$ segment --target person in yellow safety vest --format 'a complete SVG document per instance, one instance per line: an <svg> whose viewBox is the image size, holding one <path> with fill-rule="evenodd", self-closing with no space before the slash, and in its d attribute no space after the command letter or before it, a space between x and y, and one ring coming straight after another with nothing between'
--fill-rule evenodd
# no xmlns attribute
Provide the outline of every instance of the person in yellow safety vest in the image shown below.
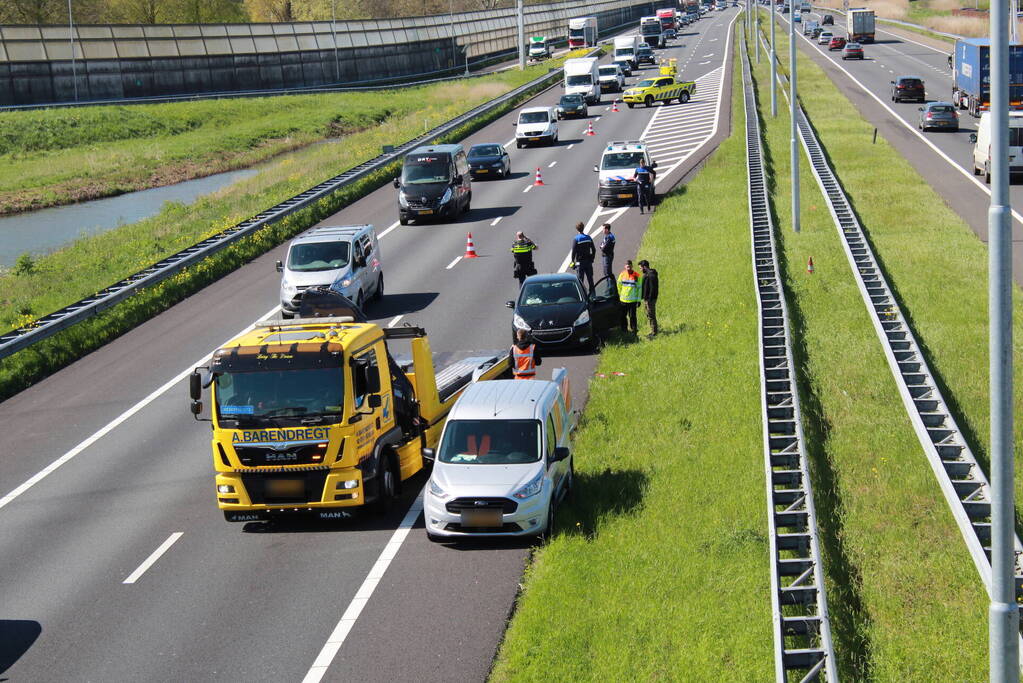
<svg viewBox="0 0 1023 683"><path fill-rule="evenodd" d="M643 275L633 269L632 260L627 260L624 269L619 275L617 280L619 299L622 304L622 314L621 327L634 333L638 333L637 318L637 310L642 294L642 285Z"/></svg>
<svg viewBox="0 0 1023 683"><path fill-rule="evenodd" d="M519 328L516 332L516 341L512 346L509 353L510 363L514 379L534 379L536 375L536 367L542 364L539 351L535 344L529 342L527 332Z"/></svg>

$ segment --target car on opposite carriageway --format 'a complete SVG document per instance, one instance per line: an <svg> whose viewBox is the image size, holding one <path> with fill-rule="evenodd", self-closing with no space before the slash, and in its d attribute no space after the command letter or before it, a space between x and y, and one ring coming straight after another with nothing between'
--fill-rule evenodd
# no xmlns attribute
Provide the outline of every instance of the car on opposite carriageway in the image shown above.
<svg viewBox="0 0 1023 683"><path fill-rule="evenodd" d="M602 336L621 323L621 308L615 278L606 277L595 283L593 292L587 295L575 273L534 274L524 281L516 301L508 301L506 305L514 310L511 329L513 341L518 330L524 330L541 349L554 348L598 348Z"/></svg>
<svg viewBox="0 0 1023 683"><path fill-rule="evenodd" d="M471 146L468 153L468 160L471 175L475 178L507 177L511 172L511 164L509 155L501 143L482 143Z"/></svg>

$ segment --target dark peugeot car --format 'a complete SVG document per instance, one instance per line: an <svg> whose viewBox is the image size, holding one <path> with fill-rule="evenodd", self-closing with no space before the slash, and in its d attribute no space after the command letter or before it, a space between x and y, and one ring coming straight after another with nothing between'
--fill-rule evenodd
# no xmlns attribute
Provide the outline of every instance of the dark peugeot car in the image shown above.
<svg viewBox="0 0 1023 683"><path fill-rule="evenodd" d="M902 76L891 82L892 87L891 92L891 100L895 102L900 102L911 100L922 102L926 102L925 86L924 82L921 78L914 76Z"/></svg>
<svg viewBox="0 0 1023 683"><path fill-rule="evenodd" d="M653 50L649 44L640 43L636 50L636 65L645 63L654 64L656 60Z"/></svg>
<svg viewBox="0 0 1023 683"><path fill-rule="evenodd" d="M822 18L821 25L834 25L834 20L833 16L829 14L825 14Z"/></svg>
<svg viewBox="0 0 1023 683"><path fill-rule="evenodd" d="M584 95L577 93L568 94L562 95L557 106L558 119L570 118L584 118L588 116L588 110Z"/></svg>
<svg viewBox="0 0 1023 683"><path fill-rule="evenodd" d="M919 108L918 128L923 131L931 129L941 129L958 131L959 127L958 115L953 105L948 102L933 102Z"/></svg>
<svg viewBox="0 0 1023 683"><path fill-rule="evenodd" d="M510 158L504 147L499 143L484 143L474 145L469 149L468 156L469 167L473 178L486 177L507 177L511 171Z"/></svg>
<svg viewBox="0 0 1023 683"><path fill-rule="evenodd" d="M600 336L620 324L621 308L615 279L606 277L595 283L594 290L587 298L576 275L572 273L533 275L525 280L516 301L508 301L507 306L514 309L512 327L513 339L517 329L524 329L541 348L558 347L585 347L596 349L600 343Z"/></svg>

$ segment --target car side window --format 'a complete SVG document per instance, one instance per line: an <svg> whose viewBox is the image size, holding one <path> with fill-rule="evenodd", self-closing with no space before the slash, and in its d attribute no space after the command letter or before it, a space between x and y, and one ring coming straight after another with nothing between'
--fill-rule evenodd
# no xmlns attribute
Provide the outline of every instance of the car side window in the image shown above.
<svg viewBox="0 0 1023 683"><path fill-rule="evenodd" d="M360 264L364 257L364 253L362 247L361 240L357 240L353 246L353 258L352 262L353 266L353 269L357 269L362 266Z"/></svg>
<svg viewBox="0 0 1023 683"><path fill-rule="evenodd" d="M547 442L546 449L547 456L552 456L557 445L557 433L554 424L553 417L549 414L546 420L546 438Z"/></svg>

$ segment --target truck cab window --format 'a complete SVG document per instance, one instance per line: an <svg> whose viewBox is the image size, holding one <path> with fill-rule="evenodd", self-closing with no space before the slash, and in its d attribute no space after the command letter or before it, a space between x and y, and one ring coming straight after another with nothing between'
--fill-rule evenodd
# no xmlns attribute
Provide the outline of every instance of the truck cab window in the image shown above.
<svg viewBox="0 0 1023 683"><path fill-rule="evenodd" d="M380 392L379 372L376 351L371 350L353 359L352 368L353 372L353 395L356 408L361 408L365 401L366 396Z"/></svg>

